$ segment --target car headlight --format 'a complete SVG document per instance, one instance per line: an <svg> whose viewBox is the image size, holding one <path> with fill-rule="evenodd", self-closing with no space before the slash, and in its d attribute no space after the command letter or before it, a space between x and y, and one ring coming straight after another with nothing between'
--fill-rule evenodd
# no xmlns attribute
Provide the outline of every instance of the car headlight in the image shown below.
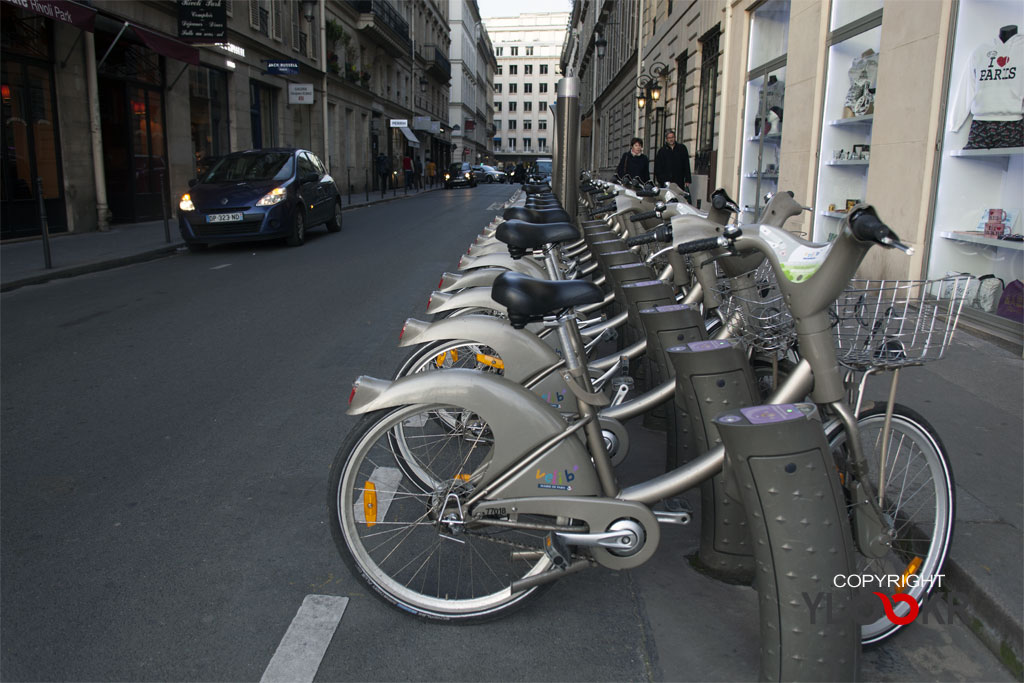
<svg viewBox="0 0 1024 683"><path fill-rule="evenodd" d="M256 204L256 206L270 206L278 204L286 198L287 192L286 188L282 187L277 187L262 197Z"/></svg>
<svg viewBox="0 0 1024 683"><path fill-rule="evenodd" d="M179 204L179 209L183 211L190 212L196 210L194 205L189 194L184 194L181 198Z"/></svg>
<svg viewBox="0 0 1024 683"><path fill-rule="evenodd" d="M450 178L450 174L448 173L446 173L444 177L445 177L445 180L449 180Z"/></svg>
<svg viewBox="0 0 1024 683"><path fill-rule="evenodd" d="M471 174L468 172L464 174L465 176L465 178L469 179Z"/></svg>

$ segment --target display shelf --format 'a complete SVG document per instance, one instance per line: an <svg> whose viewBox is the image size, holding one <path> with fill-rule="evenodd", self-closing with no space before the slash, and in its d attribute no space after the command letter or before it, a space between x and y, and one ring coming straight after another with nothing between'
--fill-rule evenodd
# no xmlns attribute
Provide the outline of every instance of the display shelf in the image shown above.
<svg viewBox="0 0 1024 683"><path fill-rule="evenodd" d="M767 180L777 182L779 175L777 174L761 174L760 177L761 180ZM758 178L758 173L747 173L744 177L748 179L754 179Z"/></svg>
<svg viewBox="0 0 1024 683"><path fill-rule="evenodd" d="M1024 147L1015 147L1011 148L981 149L968 149L954 150L950 152L950 156L955 157L1007 157L1024 155Z"/></svg>
<svg viewBox="0 0 1024 683"><path fill-rule="evenodd" d="M869 160L831 160L826 163L826 165L831 166L861 166L866 168L869 164Z"/></svg>
<svg viewBox="0 0 1024 683"><path fill-rule="evenodd" d="M870 125L873 123L873 114L872 114L862 116L838 119L829 121L829 125L834 126L847 126Z"/></svg>
<svg viewBox="0 0 1024 683"><path fill-rule="evenodd" d="M770 133L763 136L764 142L768 144L781 144L782 133ZM755 135L747 138L747 142L757 142L761 140L761 136Z"/></svg>
<svg viewBox="0 0 1024 683"><path fill-rule="evenodd" d="M847 212L831 211L822 211L818 214L826 217L839 219L843 218L847 216Z"/></svg>
<svg viewBox="0 0 1024 683"><path fill-rule="evenodd" d="M1024 242L1017 241L1003 240L987 236L977 231L947 231L939 233L942 238L956 241L973 243L995 248L1001 248L1019 251L1024 251Z"/></svg>

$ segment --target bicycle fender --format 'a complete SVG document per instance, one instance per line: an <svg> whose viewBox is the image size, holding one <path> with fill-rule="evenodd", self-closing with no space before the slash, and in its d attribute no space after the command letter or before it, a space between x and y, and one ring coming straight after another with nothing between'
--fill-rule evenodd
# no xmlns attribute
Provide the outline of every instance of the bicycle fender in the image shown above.
<svg viewBox="0 0 1024 683"><path fill-rule="evenodd" d="M459 260L458 270L466 270L484 267L499 267L543 279L548 279L547 273L543 266L531 259L526 258L515 260L507 253L500 253L486 254L476 257L465 255Z"/></svg>
<svg viewBox="0 0 1024 683"><path fill-rule="evenodd" d="M503 268L494 267L490 268L483 268L457 273L445 273L438 291L445 292L451 292L471 287L490 286L500 273L508 272Z"/></svg>
<svg viewBox="0 0 1024 683"><path fill-rule="evenodd" d="M406 321L403 335L398 346L413 346L424 342L454 340L477 342L494 350L503 363L504 377L519 384L540 371L558 362L560 358L550 346L528 331L513 329L506 320L484 315L466 315L447 318L430 323L411 318Z"/></svg>
<svg viewBox="0 0 1024 683"><path fill-rule="evenodd" d="M507 317L507 309L492 299L490 286L484 287L471 287L452 293L435 292L432 296L428 305L427 312L432 314L465 308L476 307L490 309L498 312Z"/></svg>
<svg viewBox="0 0 1024 683"><path fill-rule="evenodd" d="M566 431L566 424L559 412L530 391L502 377L464 369L451 369L440 373L424 373L408 376L392 382L366 376L359 377L355 382L347 414L358 415L386 408L423 403L449 405L471 411L487 421L494 438L489 464L479 478L477 488L486 488L526 454L542 443ZM601 487L584 442L576 435L569 435L533 462L519 475L494 488L489 494L505 497L566 495L577 496L601 495Z"/></svg>
<svg viewBox="0 0 1024 683"><path fill-rule="evenodd" d="M470 247L466 256L474 257L478 257L491 254L497 254L508 253L508 245L499 241L494 241L481 244L475 244Z"/></svg>

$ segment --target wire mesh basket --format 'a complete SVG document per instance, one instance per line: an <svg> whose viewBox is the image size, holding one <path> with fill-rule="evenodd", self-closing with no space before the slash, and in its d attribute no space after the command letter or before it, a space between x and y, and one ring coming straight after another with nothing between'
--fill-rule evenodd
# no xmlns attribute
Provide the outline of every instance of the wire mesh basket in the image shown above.
<svg viewBox="0 0 1024 683"><path fill-rule="evenodd" d="M733 327L733 337L741 340L747 347L758 351L783 353L794 345L796 336L793 319L778 287L774 272L766 261L758 268L738 277L720 279L716 288L722 299L720 309L726 322Z"/></svg>
<svg viewBox="0 0 1024 683"><path fill-rule="evenodd" d="M839 362L846 367L857 370L872 368L891 369L940 359L951 340L968 290L971 275L959 275L933 280L851 280L850 286L837 300L830 311Z"/></svg>

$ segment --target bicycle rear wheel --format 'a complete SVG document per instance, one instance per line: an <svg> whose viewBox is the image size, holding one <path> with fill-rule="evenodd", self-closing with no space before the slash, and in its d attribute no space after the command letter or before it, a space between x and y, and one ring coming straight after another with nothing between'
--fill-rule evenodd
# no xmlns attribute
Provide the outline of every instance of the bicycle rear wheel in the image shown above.
<svg viewBox="0 0 1024 683"><path fill-rule="evenodd" d="M468 415L458 407L413 405L368 414L350 433L331 467L328 503L332 534L341 556L351 570L387 604L426 619L466 622L491 619L537 595L544 586L513 592L512 582L548 570L551 563L542 551L543 530L495 527L463 516L462 506L489 463L492 440L488 426L477 416L454 421L454 415ZM536 524L555 523L540 517L517 520L513 512L508 521L528 521Z"/></svg>
<svg viewBox="0 0 1024 683"><path fill-rule="evenodd" d="M891 421L885 467L885 486L881 509L893 522L896 535L887 554L879 559L857 554L857 573L861 575L901 577L902 585L864 587L867 592L879 591L891 599L894 594L905 593L922 605L938 583L952 538L955 515L955 485L947 454L933 427L921 415L896 403ZM877 499L886 404L878 403L858 416L858 425L869 470L867 478L861 480ZM862 645L874 645L894 635L903 625L892 623L882 610L882 601L871 598L878 609L871 622L861 625ZM845 432L839 424L833 424L827 435L841 473L847 477L849 463ZM911 607L905 602L895 602L895 613L899 618L908 615Z"/></svg>

